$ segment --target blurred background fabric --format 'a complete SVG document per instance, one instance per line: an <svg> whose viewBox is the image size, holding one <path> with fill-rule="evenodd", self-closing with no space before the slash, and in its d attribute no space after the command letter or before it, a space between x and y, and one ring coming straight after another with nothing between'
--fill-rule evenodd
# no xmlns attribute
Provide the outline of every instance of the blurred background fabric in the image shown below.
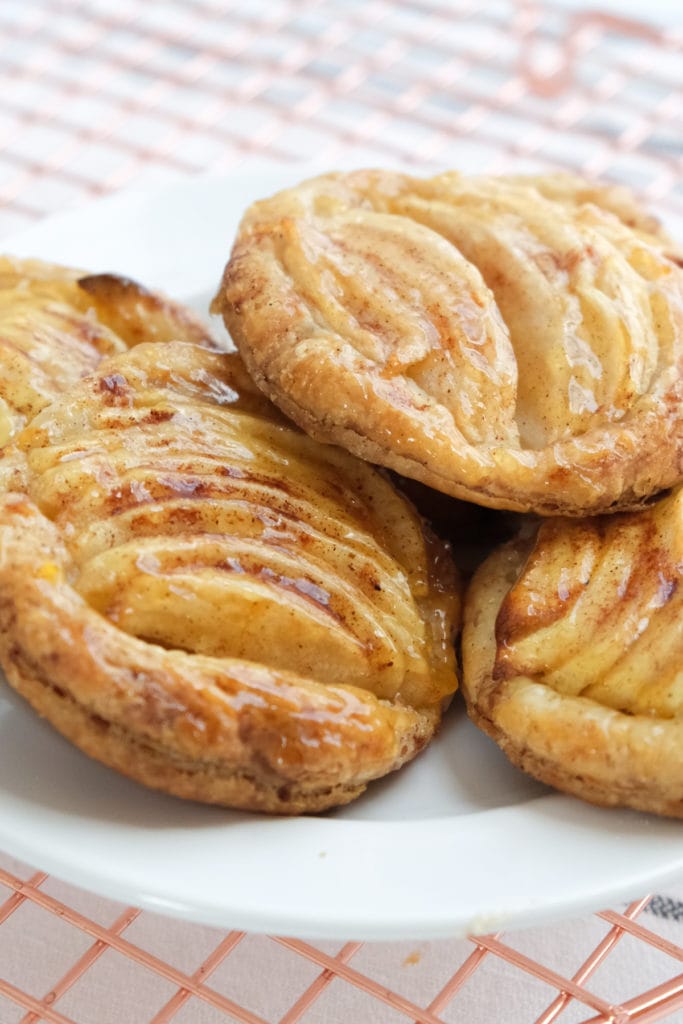
<svg viewBox="0 0 683 1024"><path fill-rule="evenodd" d="M0 7L0 229L6 234L44 215L124 187L152 187L179 175L225 172L255 158L312 162L321 167L390 163L429 169L452 165L479 172L559 166L626 181L654 200L666 198L681 212L681 73L683 30L671 3L640 4L643 15L658 19L646 24L629 21L637 6L634 0L611 4L614 14L596 14L573 3L456 0L251 0L248 7L216 0L132 0L76 2L72 0L4 0Z"/></svg>

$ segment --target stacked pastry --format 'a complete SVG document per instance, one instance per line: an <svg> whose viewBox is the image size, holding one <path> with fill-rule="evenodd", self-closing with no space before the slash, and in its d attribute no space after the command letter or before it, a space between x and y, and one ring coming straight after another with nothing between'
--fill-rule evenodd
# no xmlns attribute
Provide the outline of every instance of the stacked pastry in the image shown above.
<svg viewBox="0 0 683 1024"><path fill-rule="evenodd" d="M286 813L321 810L354 799L370 781L404 764L430 741L456 683L454 642L460 625L460 586L448 544L438 540L386 470L401 473L411 494L441 493L440 521L476 533L482 515L522 513L520 530L479 565L466 593L462 649L463 689L470 716L523 768L546 782L593 801L683 816L683 696L678 678L681 527L683 464L683 276L675 245L626 191L566 177L468 178L449 173L428 180L377 171L325 175L255 204L244 217L212 309L222 314L239 352L221 352L190 313L126 280L7 262L1 272L4 443L0 473L0 661L12 686L83 751L138 780L177 795L237 807Z"/></svg>
<svg viewBox="0 0 683 1024"><path fill-rule="evenodd" d="M255 382L306 432L453 496L479 505L528 513L518 536L494 551L475 574L466 596L462 656L464 693L471 718L497 741L513 762L545 782L591 801L683 816L683 684L680 677L683 631L679 585L683 568L683 490L666 491L683 481L683 273L675 245L626 191L565 177L470 179L452 173L423 181L389 172L330 174L255 204L246 214L215 301Z"/></svg>

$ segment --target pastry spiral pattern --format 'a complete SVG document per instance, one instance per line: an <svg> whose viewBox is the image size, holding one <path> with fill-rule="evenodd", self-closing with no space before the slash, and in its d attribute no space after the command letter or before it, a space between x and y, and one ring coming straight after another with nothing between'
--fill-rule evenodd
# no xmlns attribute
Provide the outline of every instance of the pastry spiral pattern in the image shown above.
<svg viewBox="0 0 683 1024"><path fill-rule="evenodd" d="M424 747L438 723L444 699L456 688L453 642L460 606L457 578L446 548L426 531L412 507L379 472L337 448L321 446L292 426L255 390L236 354L220 355L191 344L144 345L110 359L35 418L3 455L12 488L0 508L0 658L10 683L82 750L134 778L177 795L237 807L286 813L323 809L356 797L370 780L398 767Z"/></svg>
<svg viewBox="0 0 683 1024"><path fill-rule="evenodd" d="M647 496L678 481L683 474L682 435L683 270L674 244L625 189L597 186L569 176L467 178L451 172L426 180L380 170L324 175L254 204L245 215L213 307L223 318L258 386L307 432L456 497L497 508L568 515L639 506Z"/></svg>
<svg viewBox="0 0 683 1024"><path fill-rule="evenodd" d="M529 537L515 540L492 554L475 575L467 596L463 637L463 690L472 719L496 740L513 762L544 782L598 804L627 806L683 818L683 685L680 671L683 641L683 490L678 489L646 510L578 521L562 519L547 520Z"/></svg>
<svg viewBox="0 0 683 1024"><path fill-rule="evenodd" d="M28 421L68 387L96 367L102 358L125 350L141 341L187 340L202 344L212 344L205 329L186 309L128 279L110 274L91 275L39 261L0 257L0 446L6 444Z"/></svg>

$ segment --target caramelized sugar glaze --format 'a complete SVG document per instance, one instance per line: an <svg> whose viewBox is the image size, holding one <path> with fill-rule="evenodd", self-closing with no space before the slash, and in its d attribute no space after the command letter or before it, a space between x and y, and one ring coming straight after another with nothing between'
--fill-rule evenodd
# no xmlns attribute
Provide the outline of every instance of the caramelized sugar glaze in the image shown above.
<svg viewBox="0 0 683 1024"><path fill-rule="evenodd" d="M128 279L109 274L92 275L39 261L0 257L0 446L5 444L28 422L58 395L81 377L94 369L103 357L124 351L141 341L187 340L202 344L211 344L205 329L186 309Z"/></svg>
<svg viewBox="0 0 683 1024"><path fill-rule="evenodd" d="M335 443L454 496L498 508L555 515L639 506L645 497L679 480L682 474L681 357L683 346L683 276L673 244L624 189L594 186L566 175L535 178L466 178L451 172L425 181L386 171L325 175L253 205L244 218L213 309L221 313L258 385L312 436Z"/></svg>
<svg viewBox="0 0 683 1024"><path fill-rule="evenodd" d="M683 490L679 489L644 511L578 521L558 519L544 522L530 538L516 540L496 551L477 572L468 594L463 637L463 689L472 719L495 739L515 763L543 781L598 804L624 805L683 818L683 682L680 669L683 647Z"/></svg>
<svg viewBox="0 0 683 1024"><path fill-rule="evenodd" d="M458 583L446 548L425 532L413 508L380 473L338 449L321 446L293 427L254 389L237 355L219 355L193 345L142 345L110 360L33 420L0 460L10 490L0 510L0 655L10 683L83 750L134 778L176 794L238 807L284 812L322 809L357 797L369 780L400 766L427 743L438 723L444 698L456 689L453 636L459 617Z"/></svg>

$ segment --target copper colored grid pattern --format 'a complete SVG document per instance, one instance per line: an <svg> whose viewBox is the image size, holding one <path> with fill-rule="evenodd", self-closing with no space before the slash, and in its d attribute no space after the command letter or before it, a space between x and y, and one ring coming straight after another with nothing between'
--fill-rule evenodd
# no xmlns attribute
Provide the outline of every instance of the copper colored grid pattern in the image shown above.
<svg viewBox="0 0 683 1024"><path fill-rule="evenodd" d="M681 112L683 108L683 30L657 30L624 19L524 0L456 0L251 0L250 5L222 0L130 0L78 2L74 0L3 0L0 10L0 211L8 230L56 209L156 176L222 170L259 155L288 160L314 158L325 165L382 158L411 165L464 164L479 170L561 166L624 181L683 215Z"/></svg>
<svg viewBox="0 0 683 1024"><path fill-rule="evenodd" d="M254 157L338 163L397 162L424 167L452 165L483 171L563 167L628 183L675 215L683 216L683 30L660 30L624 19L585 11L571 13L558 3L463 0L263 0L227 3L216 0L116 0L4 1L0 7L0 231L16 230L45 214L134 183L150 184L173 175L230 169ZM521 953L507 935L476 937L427 1005L419 1005L354 965L363 944L351 941L332 953L298 940L276 937L266 941L287 950L304 969L296 998L274 1019L283 1024L312 1020L323 1000L341 984L367 996L375 1017L432 1024L462 1019L458 1010L475 976L497 961L544 988L534 1024L567 1020L619 1024L683 1019L683 949L643 925L644 898L625 908L595 915L603 927L602 936L570 978ZM126 936L146 915L127 907L106 925L49 894L43 872L24 877L0 863L0 937L28 906L70 925L85 943L63 974L32 994L5 979L0 962L0 998L22 1013L21 1024L82 1024L68 999L102 961L115 955L163 983L164 993L148 1024L192 1020L192 1007L209 1007L223 1020L271 1024L211 982L243 945L245 933L215 934L215 944L193 971L179 969ZM591 990L591 979L626 936L670 959L670 979L615 1006Z"/></svg>
<svg viewBox="0 0 683 1024"><path fill-rule="evenodd" d="M24 1011L20 1024L48 1021L58 1024L81 1024L80 1019L60 1009L59 1004L100 958L115 953L169 984L169 990L148 1019L150 1024L167 1024L196 1000L222 1013L222 1019L254 1024L293 1024L310 1019L307 1015L332 983L344 982L393 1012L392 1018L426 1024L463 1020L458 1014L458 999L487 959L496 958L544 984L545 994L534 1024L554 1024L571 1004L582 1009L581 1024L650 1022L668 1019L683 1007L683 975L680 971L683 950L636 920L647 904L647 898L633 902L620 913L608 910L595 916L606 925L603 936L571 977L566 977L523 954L498 934L470 938L471 949L427 1005L419 1005L352 965L363 944L349 941L333 954L302 941L280 937L263 940L284 947L315 968L314 976L300 979L300 993L284 1011L267 1019L221 992L212 982L212 974L229 959L245 938L245 933L233 931L225 935L215 932L215 945L193 972L180 969L126 937L126 932L142 913L134 907L122 909L108 927L44 891L48 876L39 871L24 879L0 866L0 884L10 893L0 905L0 928L27 903L59 918L88 938L85 950L58 979L51 979L42 995L30 994L0 976L0 995ZM670 957L675 977L617 1006L591 991L591 977L626 934Z"/></svg>

